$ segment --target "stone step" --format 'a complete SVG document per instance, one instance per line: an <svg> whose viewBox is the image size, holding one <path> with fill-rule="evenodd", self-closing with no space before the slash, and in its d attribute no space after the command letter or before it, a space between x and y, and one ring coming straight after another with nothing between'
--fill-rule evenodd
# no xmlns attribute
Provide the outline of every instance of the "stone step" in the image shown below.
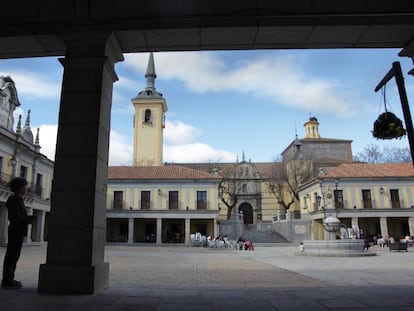
<svg viewBox="0 0 414 311"><path fill-rule="evenodd" d="M288 242L283 236L276 232L263 232L257 231L257 230L255 226L247 225L246 227L245 225L243 237L248 240L252 241L252 243L284 243Z"/></svg>

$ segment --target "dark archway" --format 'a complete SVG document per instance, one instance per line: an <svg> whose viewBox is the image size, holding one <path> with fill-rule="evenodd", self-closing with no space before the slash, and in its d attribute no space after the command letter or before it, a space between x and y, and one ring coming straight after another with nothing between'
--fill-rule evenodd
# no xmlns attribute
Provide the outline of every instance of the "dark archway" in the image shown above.
<svg viewBox="0 0 414 311"><path fill-rule="evenodd" d="M253 210L252 206L248 203L242 203L239 207L239 213L242 212L243 212L243 216L244 224L253 224Z"/></svg>

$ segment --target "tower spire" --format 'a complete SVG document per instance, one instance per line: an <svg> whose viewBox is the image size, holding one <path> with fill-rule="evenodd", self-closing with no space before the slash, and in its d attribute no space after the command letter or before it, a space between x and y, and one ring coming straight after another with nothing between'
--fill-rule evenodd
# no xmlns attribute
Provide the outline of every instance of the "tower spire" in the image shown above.
<svg viewBox="0 0 414 311"><path fill-rule="evenodd" d="M144 91L139 92L137 98L162 98L162 94L156 91L155 82L155 80L157 76L155 70L154 59L153 52L150 52L147 68L145 75L146 81L146 87Z"/></svg>
<svg viewBox="0 0 414 311"><path fill-rule="evenodd" d="M40 138L39 133L40 129L38 127L37 130L35 141L35 145L38 146L40 145Z"/></svg>
<svg viewBox="0 0 414 311"><path fill-rule="evenodd" d="M155 67L154 63L153 52L150 52L147 68L146 72L145 77L147 80L146 90L151 90L149 91L155 92L155 80L157 76L156 77Z"/></svg>
<svg viewBox="0 0 414 311"><path fill-rule="evenodd" d="M29 128L30 126L30 116L31 110L28 110L28 111L25 123L25 128Z"/></svg>
<svg viewBox="0 0 414 311"><path fill-rule="evenodd" d="M16 128L16 133L19 134L21 133L21 120L22 116L20 115L19 114L18 122Z"/></svg>

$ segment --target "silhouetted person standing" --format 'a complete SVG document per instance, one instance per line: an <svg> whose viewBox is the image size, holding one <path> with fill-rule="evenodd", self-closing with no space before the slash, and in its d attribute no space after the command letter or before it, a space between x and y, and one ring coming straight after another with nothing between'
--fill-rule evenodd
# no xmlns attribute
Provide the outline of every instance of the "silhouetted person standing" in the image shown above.
<svg viewBox="0 0 414 311"><path fill-rule="evenodd" d="M16 266L20 256L24 238L27 234L27 229L28 225L32 220L33 216L28 216L25 205L24 204L23 197L26 192L27 182L24 178L13 178L10 183L10 189L14 194L9 197L6 203L6 207L8 211L9 226L8 227L8 243L3 265L3 273L2 288L7 289L18 289L22 288L21 282L14 280Z"/></svg>

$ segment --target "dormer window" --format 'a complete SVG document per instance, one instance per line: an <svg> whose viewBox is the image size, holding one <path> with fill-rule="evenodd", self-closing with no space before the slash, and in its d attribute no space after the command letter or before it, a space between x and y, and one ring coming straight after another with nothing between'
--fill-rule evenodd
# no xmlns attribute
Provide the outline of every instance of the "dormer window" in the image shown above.
<svg viewBox="0 0 414 311"><path fill-rule="evenodd" d="M152 118L151 111L150 109L146 109L145 112L144 119L144 123L152 123Z"/></svg>

